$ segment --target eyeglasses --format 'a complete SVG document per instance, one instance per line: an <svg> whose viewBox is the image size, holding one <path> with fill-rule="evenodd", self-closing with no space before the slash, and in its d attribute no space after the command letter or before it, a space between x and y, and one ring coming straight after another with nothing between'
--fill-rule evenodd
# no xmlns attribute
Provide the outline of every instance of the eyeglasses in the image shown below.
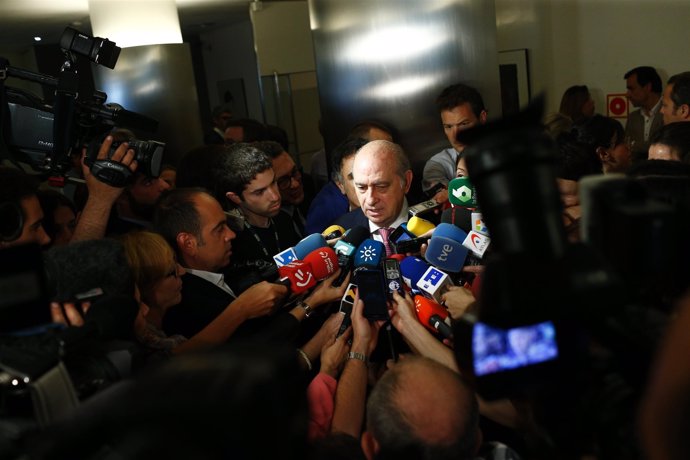
<svg viewBox="0 0 690 460"><path fill-rule="evenodd" d="M296 165L291 172L287 175L282 176L276 180L279 189L284 190L290 188L293 179L294 179L300 182L302 177L302 173Z"/></svg>

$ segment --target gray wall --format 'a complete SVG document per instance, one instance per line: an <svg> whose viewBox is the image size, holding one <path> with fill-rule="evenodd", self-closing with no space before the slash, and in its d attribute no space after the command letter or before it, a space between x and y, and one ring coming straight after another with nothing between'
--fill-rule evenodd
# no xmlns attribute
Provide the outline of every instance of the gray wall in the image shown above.
<svg viewBox="0 0 690 460"><path fill-rule="evenodd" d="M392 125L400 134L399 141L407 151L417 172L429 157L447 146L434 100L444 87L457 82L463 82L479 88L492 117L500 117L500 100L496 43L496 22L494 2L482 0L346 0L309 0L323 124L327 151L342 140L351 126L361 119L374 118Z"/></svg>
<svg viewBox="0 0 690 460"><path fill-rule="evenodd" d="M145 139L159 140L166 143L166 147L164 161L176 164L184 153L201 144L203 137L197 95L190 51L187 44L170 44L142 46L122 49L115 70L98 67L94 73L95 87L108 93L108 101L117 102L128 110L143 114L159 121L159 126L156 134L138 133L139 138L148 135Z"/></svg>

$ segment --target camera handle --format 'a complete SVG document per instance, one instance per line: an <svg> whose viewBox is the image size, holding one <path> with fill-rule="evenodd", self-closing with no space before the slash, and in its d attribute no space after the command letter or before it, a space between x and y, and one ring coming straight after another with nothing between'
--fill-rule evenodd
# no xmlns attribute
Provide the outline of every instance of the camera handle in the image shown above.
<svg viewBox="0 0 690 460"><path fill-rule="evenodd" d="M76 102L78 96L79 84L78 77L74 62L69 53L67 53L67 58L60 71L57 81L57 86L55 94L53 133L53 154L48 161L53 163L47 165L50 170L64 173L70 164L69 157L71 149L74 144L74 125Z"/></svg>

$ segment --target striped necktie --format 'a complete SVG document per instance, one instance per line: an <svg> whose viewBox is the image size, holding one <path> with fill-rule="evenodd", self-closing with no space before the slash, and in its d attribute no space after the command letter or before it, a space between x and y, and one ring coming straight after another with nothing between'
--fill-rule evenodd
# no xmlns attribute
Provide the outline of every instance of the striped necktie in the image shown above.
<svg viewBox="0 0 690 460"><path fill-rule="evenodd" d="M394 254L394 252L390 242L389 241L389 237L393 230L392 228L378 228L379 235L382 239L386 252L386 257L389 257Z"/></svg>

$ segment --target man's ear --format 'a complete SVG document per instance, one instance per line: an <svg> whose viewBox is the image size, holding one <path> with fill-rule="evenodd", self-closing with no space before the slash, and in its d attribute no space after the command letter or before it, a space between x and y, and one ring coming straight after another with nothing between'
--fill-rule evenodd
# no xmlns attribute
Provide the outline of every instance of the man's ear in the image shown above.
<svg viewBox="0 0 690 460"><path fill-rule="evenodd" d="M180 232L176 238L176 242L180 251L184 254L190 255L194 255L196 251L197 245L196 237L189 233L184 232Z"/></svg>
<svg viewBox="0 0 690 460"><path fill-rule="evenodd" d="M479 120L480 124L485 124L487 120L488 114L486 110L482 110L481 114L480 112Z"/></svg>
<svg viewBox="0 0 690 460"><path fill-rule="evenodd" d="M378 453L379 449L379 444L370 432L364 431L361 437L360 444L365 456L368 460L372 460L376 458L376 454Z"/></svg>
<svg viewBox="0 0 690 460"><path fill-rule="evenodd" d="M682 104L679 108L680 113L682 117L682 118L686 119L690 118L690 106L686 104Z"/></svg>
<svg viewBox="0 0 690 460"><path fill-rule="evenodd" d="M226 192L226 198L236 205L240 205L240 204L242 200L241 199L236 193L232 192Z"/></svg>
<svg viewBox="0 0 690 460"><path fill-rule="evenodd" d="M334 180L334 182L340 191L343 195L346 195L346 191L345 191L344 187L340 181Z"/></svg>
<svg viewBox="0 0 690 460"><path fill-rule="evenodd" d="M413 177L413 173L412 170L407 170L405 173L405 180L404 193L408 193L410 189Z"/></svg>

